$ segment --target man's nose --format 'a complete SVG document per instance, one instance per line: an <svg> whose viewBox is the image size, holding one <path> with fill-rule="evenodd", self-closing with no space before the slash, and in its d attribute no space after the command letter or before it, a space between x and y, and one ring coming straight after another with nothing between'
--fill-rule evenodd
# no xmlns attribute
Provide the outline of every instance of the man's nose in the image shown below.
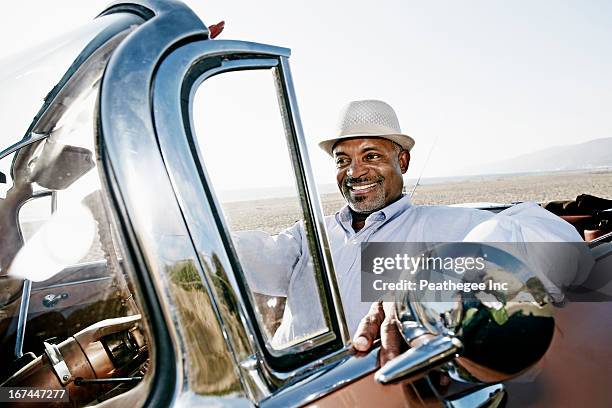
<svg viewBox="0 0 612 408"><path fill-rule="evenodd" d="M366 174L367 173L367 169L363 164L358 161L352 161L351 165L350 166L347 170L347 175L350 177L354 178L358 178Z"/></svg>

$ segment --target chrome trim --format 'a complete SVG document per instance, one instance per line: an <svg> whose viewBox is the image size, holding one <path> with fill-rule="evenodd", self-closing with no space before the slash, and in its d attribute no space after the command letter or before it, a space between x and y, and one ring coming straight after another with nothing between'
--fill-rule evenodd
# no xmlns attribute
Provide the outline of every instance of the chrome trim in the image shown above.
<svg viewBox="0 0 612 408"><path fill-rule="evenodd" d="M346 345L350 344L351 339L346 321L332 260L331 251L327 237L324 218L320 199L311 169L310 162L306 156L307 148L306 144L291 73L287 57L281 57L281 70L286 87L284 91L289 107L291 114L291 122L293 129L293 133L297 140L297 150L300 154L299 159L299 163L303 171L303 179L306 183L307 202L311 205L310 211L316 219L315 234L322 246L324 263L323 268L327 274L327 279L330 285L332 292L332 299L342 341Z"/></svg>
<svg viewBox="0 0 612 408"><path fill-rule="evenodd" d="M420 324L415 321L408 320L406 317L410 318L413 316L404 316L406 315L398 317L401 319L398 328L403 335L407 343L410 344L412 340L414 340L419 337L431 333Z"/></svg>
<svg viewBox="0 0 612 408"><path fill-rule="evenodd" d="M178 43L209 36L207 28L188 7L177 1L144 1L140 4L156 6L155 16L145 23L122 43L112 56L102 80L99 105L100 154L102 158L103 177L119 219L122 233L134 262L134 268L147 306L157 312L151 317L155 342L153 349L155 365L163 363L163 369L154 370L151 377L151 391L147 403L169 405L191 393L190 386L194 380L189 378L190 371L185 363L189 361L179 316L170 291L167 272L175 265L186 262L192 264L200 277L204 274L200 267L199 258L185 224L158 147L152 115L151 90L154 74L163 57ZM222 338L220 322L213 309L213 318L206 322L212 331L209 335ZM227 390L227 396L239 400L244 400L243 386L238 381L238 386ZM239 379L237 366L231 364L222 372L229 370ZM209 285L204 285L204 294L210 298Z"/></svg>
<svg viewBox="0 0 612 408"><path fill-rule="evenodd" d="M106 277L94 278L90 279L75 281L64 283L60 283L52 285L41 287L34 288L31 292L38 292L51 289L68 287L77 285L93 283L108 280L114 279L110 276Z"/></svg>
<svg viewBox="0 0 612 408"><path fill-rule="evenodd" d="M60 301L69 297L68 293L63 292L65 293L55 294L48 294L43 297L42 304L44 307L51 308L55 307L59 302Z"/></svg>
<svg viewBox="0 0 612 408"><path fill-rule="evenodd" d="M25 333L27 324L27 319L29 312L29 305L32 288L32 281L24 278L22 293L20 303L16 333L15 350L15 354L16 358L21 358L23 355L23 345L25 337ZM54 192L47 190L33 193L31 197L19 205L17 212L17 219L18 218L22 207L27 203L38 198L42 198L50 195L52 198L51 213L55 212L53 206L53 198ZM22 245L24 241L19 219L16 222L20 238ZM34 142L34 141L25 144L24 146Z"/></svg>
<svg viewBox="0 0 612 408"><path fill-rule="evenodd" d="M215 40L213 41L199 42L191 44L192 46L203 47L198 50L200 52L199 57L190 60L194 62L200 59L231 54L242 54L259 58L267 56L275 57L289 57L292 51L287 48L251 42L246 41L228 40Z"/></svg>
<svg viewBox="0 0 612 408"><path fill-rule="evenodd" d="M57 191L52 191L51 194L51 212L52 214L56 212L57 210Z"/></svg>
<svg viewBox="0 0 612 408"><path fill-rule="evenodd" d="M336 361L323 363L321 369L301 381L296 382L286 387L260 403L260 407L277 407L300 406L311 403L375 371L378 367L378 359L379 347L374 347L370 352L356 354L352 348L348 347L336 355Z"/></svg>
<svg viewBox="0 0 612 408"><path fill-rule="evenodd" d="M16 332L15 350L15 354L16 358L21 358L23 355L23 346L29 308L30 294L31 293L32 281L24 279L21 299L20 302L18 320Z"/></svg>
<svg viewBox="0 0 612 408"><path fill-rule="evenodd" d="M438 336L417 347L411 348L399 356L389 362L377 371L374 377L377 382L384 385L397 383L401 381L413 379L426 372L440 366L449 361L452 361L462 349L463 345L459 339L443 336Z"/></svg>
<svg viewBox="0 0 612 408"><path fill-rule="evenodd" d="M238 294L238 284L233 275L226 272L232 268L225 254L226 250L219 234L217 224L213 216L215 212L211 206L203 184L197 176L199 173L192 155L185 129L181 104L181 87L189 69L201 54L197 51L191 55L188 51L197 47L200 41L183 46L167 56L158 68L152 94L154 122L157 132L157 140L164 161L163 168L167 171L173 191L169 193L176 198L181 220L185 221L184 227L198 254L198 259L204 282L214 300L214 305L225 339L234 359L234 365L242 371L242 380L248 384L245 388L249 390L251 399L258 400L272 392L260 378L253 380L253 366L258 360L253 361L246 367L240 362L249 361L258 349L256 341L250 333L254 332L251 319L244 310L245 302ZM242 61L223 61L224 66L239 69L246 67L249 63ZM224 302L226 307L221 308L216 282L222 284L222 296L231 297ZM213 270L202 265L211 264L214 257L221 266ZM260 67L268 67L276 62L268 59L261 61ZM235 319L242 323L232 331L227 329ZM209 75L215 75L225 68L212 68ZM183 66L185 60L190 62Z"/></svg>
<svg viewBox="0 0 612 408"><path fill-rule="evenodd" d="M57 376L61 384L65 387L72 379L72 375L58 347L54 344L49 343L45 341L43 342L45 353L48 358L53 370Z"/></svg>
<svg viewBox="0 0 612 408"><path fill-rule="evenodd" d="M248 381L245 381L249 388L250 395L252 400L258 401L272 394L272 392L265 378L261 373L261 362L257 355L253 354L246 359L240 362L239 366L243 374L244 375L248 376Z"/></svg>
<svg viewBox="0 0 612 408"><path fill-rule="evenodd" d="M190 118L192 115L191 110L195 93L200 84L209 78L224 72L247 69L259 69L274 68L279 65L278 59L261 58L263 59L233 60L225 60L221 62L221 66L217 68L212 68L206 71L194 81L190 91L189 105L190 109ZM178 129L181 125L174 124L173 120L182 116L180 105L180 92L173 96L165 94L159 99L163 100L164 109L160 109L155 112L156 117L162 117L158 125L160 144L163 153L164 147L163 135L173 133L173 129ZM266 348L271 355L278 357L302 352L306 349L311 349L320 345L333 341L336 337L333 331L333 326L329 320L329 315L330 311L327 306L327 302L323 302L322 305L324 315L328 316L326 323L328 327L327 331L319 335L307 339L301 342L281 350L275 350L265 344ZM202 56L202 50L198 49L200 46L206 48L207 43L193 43L180 51L181 55L169 56L167 63L172 64L172 59L183 62L188 60L190 62L181 66L174 65L168 66L163 63L159 73L160 75L166 66L168 73L180 73L179 78L184 78L189 70ZM247 327L251 333L255 333L255 329L251 322L246 309L246 303L242 297L237 301L243 308L243 315L248 325ZM214 212L221 207L220 203L212 189L210 189L210 193L213 208L209 214ZM296 147L291 136L294 134L292 130L286 129L287 144L293 153ZM180 191L188 189L192 189L197 180L194 180L186 186L175 185L177 196L181 199ZM209 178L206 172L205 161L199 155L200 149L198 148L196 153L198 153L198 160L203 169L206 184L211 185L208 182ZM232 283L236 294L239 293L239 286L237 283L235 274L228 274L228 278ZM218 224L220 224L225 236L229 238L230 232L226 224L225 220L219 218ZM197 169L193 168L190 172L184 173L175 177L179 180L185 180L192 174L197 174ZM187 220L188 225L196 225L195 220L200 219L206 216L203 212L200 215L192 214L191 221ZM189 160L188 146L184 145L186 158L180 160L182 168L184 166L184 160ZM175 89L180 91L182 81L167 86L171 89ZM167 104L175 97L176 111L170 108ZM185 212L189 212L192 210L187 201L182 203ZM201 202L207 199L204 192L200 198L191 197L197 202ZM248 291L247 295L249 298L248 305L254 305L255 303L251 296L252 292ZM172 160L165 161L169 167L169 173L172 177L173 171L170 167L172 167ZM286 127L288 120L285 109L283 109L283 120ZM279 104L284 107L283 101L289 103L282 94L278 96L282 99ZM304 182L302 175L296 168L296 177ZM175 144L176 140L168 141L168 150L175 148L169 144ZM236 261L235 251L229 241L228 243L231 248L232 256ZM251 44L250 52L257 52L256 44ZM181 54L189 52L193 48L191 57L196 57L191 59L186 55ZM204 247L204 243L200 244L195 243L199 251ZM282 82L277 73L275 72L276 83ZM259 349L259 345L255 341L252 345L255 349ZM262 48L269 52L269 46L263 46ZM232 268L231 261L228 260L228 267ZM239 276L240 280L246 282L243 276ZM197 145L197 139L193 138L193 143ZM195 131L192 127L191 134L195 135ZM233 269L240 269L238 260L237 267ZM321 288L324 282L318 282ZM305 195L301 189L300 190L300 195ZM325 292L321 292L322 299ZM183 136L188 140L187 134ZM182 153L175 152L178 156ZM319 281L322 277L317 276ZM219 302L221 297L217 296ZM167 127L164 132L161 130ZM309 235L313 235L311 230ZM242 273L238 271L238 276ZM175 169L179 172L180 168ZM174 125L168 126L169 123Z"/></svg>
<svg viewBox="0 0 612 408"><path fill-rule="evenodd" d="M252 400L257 401L269 395L271 391L267 380L259 373L262 362L256 358L247 368L240 363L249 360L257 349L261 351L255 338L250 333L255 333L251 317L245 309L246 301L240 296L239 285L233 274L225 272L232 269L224 244L220 237L210 201L216 202L216 198L209 199L204 184L197 177L199 172L196 166L185 130L181 105L181 90L184 78L191 67L202 55L197 45L201 42L186 45L168 56L158 69L153 96L154 112L158 133L158 139L167 168L196 248L205 263L216 256L221 267L214 271L204 268L207 285L214 292L218 291L214 282L226 282L222 289L224 293L214 296L222 322L241 321L242 325L232 331L225 330L225 337L233 352L236 366L241 368L243 380L247 385ZM208 76L214 75L226 69L241 69L254 64L243 61L224 61L221 67L213 68L206 72ZM225 54L225 49L216 42L206 42L213 50L214 56ZM269 68L278 64L277 60L263 59L258 62L258 68ZM252 53L256 45L239 43L245 51ZM193 79L199 84L203 79L201 76ZM268 53L276 51L271 47L265 49ZM219 308L219 302L223 302L225 307ZM190 89L193 98L195 86ZM188 204L198 202L198 207Z"/></svg>
<svg viewBox="0 0 612 408"><path fill-rule="evenodd" d="M471 389L467 391L444 399L443 402L445 408L472 408L476 407L481 408L493 408L505 406L504 402L507 396L507 392L503 384L499 383L497 384L480 386L476 389Z"/></svg>
<svg viewBox="0 0 612 408"><path fill-rule="evenodd" d="M33 132L29 132L24 138L10 146L0 152L0 160L14 152L18 150L31 144L44 139L50 135L48 134L38 134Z"/></svg>
<svg viewBox="0 0 612 408"><path fill-rule="evenodd" d="M133 0L129 1L123 0L116 0L109 5L98 17L119 12L124 13L126 12L135 14L147 21L159 16L177 11L189 12L193 13L182 1L172 0ZM194 18L190 18L181 22L187 23L187 29L194 24L202 23L198 17L193 15ZM184 32L183 27L178 27L178 29L173 31L178 34Z"/></svg>
<svg viewBox="0 0 612 408"><path fill-rule="evenodd" d="M588 243L589 247L594 248L603 243L610 242L612 239L612 232L609 232L593 240Z"/></svg>
<svg viewBox="0 0 612 408"><path fill-rule="evenodd" d="M189 97L189 115L192 116L192 112L193 100L196 88L200 86L205 80L213 76L226 72L248 69L270 69L278 66L278 60L271 58L262 58L258 59L238 60L227 60L221 61L218 67L209 69L195 80L192 86L192 90ZM178 81L172 83L171 86L178 86L179 92L184 77L188 72L192 65L197 63L198 58L191 59L189 67L172 65L178 70L179 77L171 79L177 79ZM165 120L172 120L172 117L182 117L183 113L179 105L177 110L170 112L165 111L155 112L156 117L163 114ZM174 56L170 56L159 69L170 73L172 69L164 69L166 64L173 63ZM213 191L215 201L215 205L218 206L219 201ZM164 123L164 127L171 128ZM174 96L180 98L181 94ZM191 129L193 135L194 129ZM192 48L188 46L184 48ZM188 135L184 134L185 138ZM176 115L169 115L171 113ZM193 45L200 43L194 43Z"/></svg>
<svg viewBox="0 0 612 408"><path fill-rule="evenodd" d="M251 68L255 69L274 66L278 60L271 62L268 56L289 55L289 50L251 43L215 40L190 43L170 53L158 68L153 95L154 113L158 135L158 141L171 179L198 252L206 259L215 253L222 267L215 271L208 271L208 282L220 281L227 282L233 291L226 290L215 298L230 312L238 312L244 327L253 333L253 328L236 280L230 259L225 256L225 245L217 230L224 222L217 222L215 209L218 202L206 183L202 183L197 177L208 179L204 168L197 169L193 156L197 151L188 139L182 127L188 126L193 135L194 131L180 107L188 99L184 94L181 102L181 91L183 84L183 76L192 75L193 84L189 90L191 98L197 85L206 78L224 71ZM289 372L279 372L268 366L265 360L258 361L263 377L275 388L296 380L323 368L324 364L337 359L342 350L336 347L336 353L332 349L320 354L324 357ZM228 341L234 345L248 343L251 350L262 350L252 336L246 332L239 333L228 333ZM191 69L198 73L197 63L205 58L210 61L217 56L225 57L200 74L191 74ZM234 349L238 363L250 357L247 349L240 354ZM227 60L232 55L242 55L257 57L249 60ZM255 387L251 387L255 401L264 397ZM252 377L252 370L247 374ZM233 299L227 298L231 294Z"/></svg>

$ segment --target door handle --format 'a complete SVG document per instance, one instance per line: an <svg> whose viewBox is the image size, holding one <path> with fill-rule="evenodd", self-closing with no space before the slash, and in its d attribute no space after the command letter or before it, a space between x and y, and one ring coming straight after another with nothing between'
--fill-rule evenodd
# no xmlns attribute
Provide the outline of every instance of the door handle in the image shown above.
<svg viewBox="0 0 612 408"><path fill-rule="evenodd" d="M463 347L461 341L457 338L445 336L436 336L427 342L417 347L410 349L389 362L375 373L375 380L383 385L396 383L403 380L416 377L442 365L447 362L452 360L459 354Z"/></svg>
<svg viewBox="0 0 612 408"><path fill-rule="evenodd" d="M63 293L59 294L49 294L45 296L44 297L42 301L43 306L47 307L48 308L54 307L60 300L68 298L68 293Z"/></svg>

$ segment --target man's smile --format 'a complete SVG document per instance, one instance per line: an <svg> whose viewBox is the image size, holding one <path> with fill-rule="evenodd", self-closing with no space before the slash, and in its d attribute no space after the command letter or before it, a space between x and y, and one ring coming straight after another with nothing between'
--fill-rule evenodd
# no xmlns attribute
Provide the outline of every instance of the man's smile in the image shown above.
<svg viewBox="0 0 612 408"><path fill-rule="evenodd" d="M373 190L380 182L372 182L374 183L362 184L349 184L348 187L351 192L356 195L366 194Z"/></svg>

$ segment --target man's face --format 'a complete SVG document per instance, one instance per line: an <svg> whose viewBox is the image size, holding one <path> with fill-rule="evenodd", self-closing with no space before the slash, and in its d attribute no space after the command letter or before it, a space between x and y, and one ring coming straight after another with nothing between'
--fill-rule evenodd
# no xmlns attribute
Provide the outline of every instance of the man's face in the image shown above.
<svg viewBox="0 0 612 408"><path fill-rule="evenodd" d="M367 214L381 209L398 199L401 194L403 186L402 174L407 171L410 156L407 151L401 151L392 141L381 138L373 137L371 138L357 138L340 141L333 147L333 154L337 169L337 184L349 206L354 212Z"/></svg>

